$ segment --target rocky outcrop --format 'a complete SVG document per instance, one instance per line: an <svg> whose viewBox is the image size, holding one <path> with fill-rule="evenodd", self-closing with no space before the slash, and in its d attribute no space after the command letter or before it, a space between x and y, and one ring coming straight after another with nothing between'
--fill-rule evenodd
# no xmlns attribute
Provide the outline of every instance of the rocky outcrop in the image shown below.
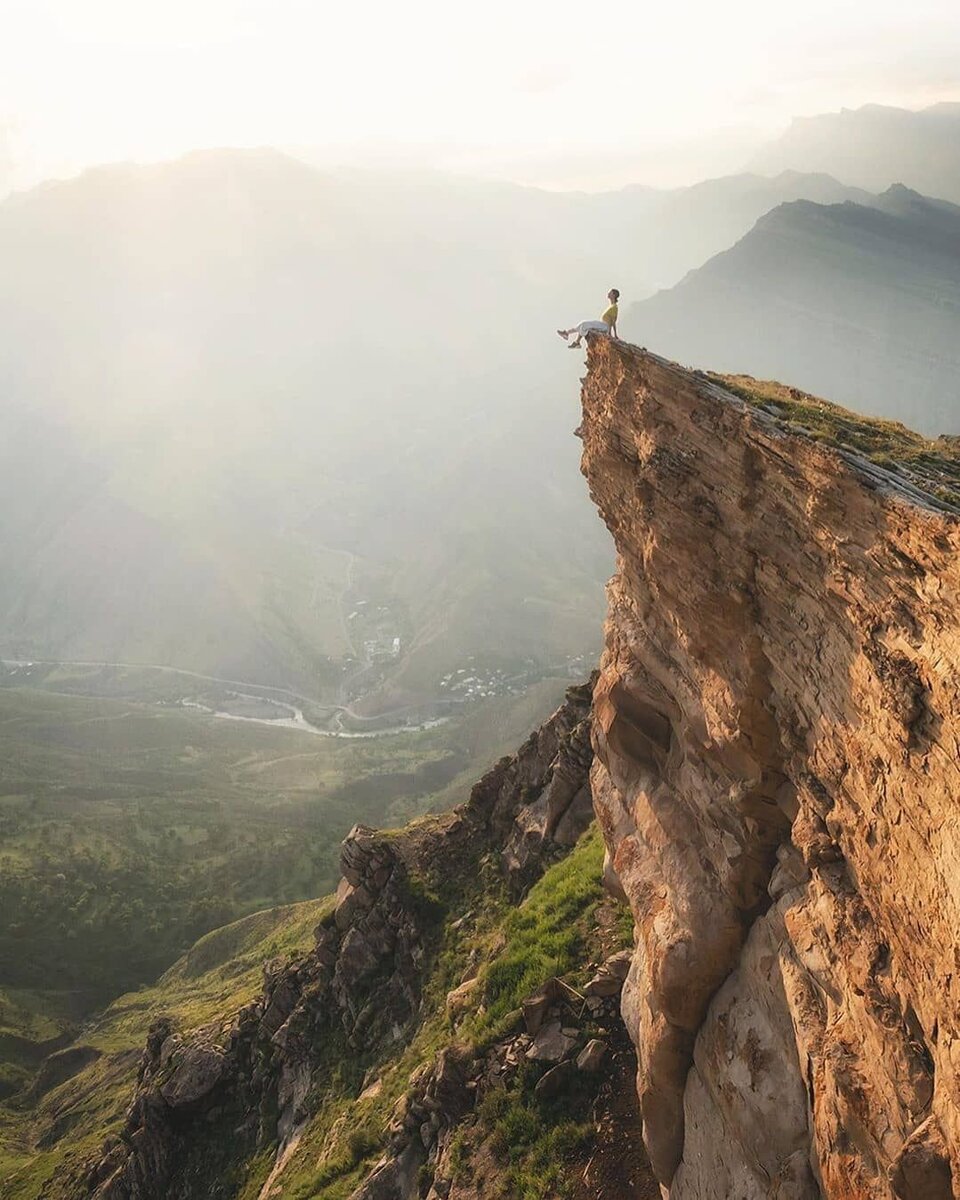
<svg viewBox="0 0 960 1200"><path fill-rule="evenodd" d="M564 705L514 755L502 760L474 788L466 805L392 833L356 826L341 846L341 884L328 917L317 928L314 950L299 958L267 964L262 994L244 1009L202 1029L181 1033L167 1018L156 1021L150 1032L140 1069L137 1089L122 1132L57 1195L114 1200L206 1200L233 1195L234 1168L253 1155L276 1147L278 1164L311 1114L311 1097L344 1062L408 1040L417 1024L422 993L446 914L441 894L466 894L479 878L481 861L497 858L512 891L518 895L592 820L589 796L591 685L569 689ZM453 1047L411 1085L414 1097L385 1157L356 1196L397 1200L415 1194L418 1169L444 1123L449 1124L464 1103L468 1065Z"/></svg>
<svg viewBox="0 0 960 1200"><path fill-rule="evenodd" d="M583 470L618 551L595 703L593 797L608 849L608 881L630 898L638 940L623 995L623 1013L638 1052L644 1135L654 1169L671 1200L813 1200L948 1200L960 1187L960 523L944 506L901 484L896 473L799 434L706 379L627 346L599 338L591 345L583 395Z"/></svg>
<svg viewBox="0 0 960 1200"><path fill-rule="evenodd" d="M593 818L589 771L592 759L589 719L592 687L570 689L566 703L547 723L531 734L515 756L505 758L479 782L471 794L470 809L480 816L502 848L503 867L515 895L523 891L542 873L545 857L572 846Z"/></svg>

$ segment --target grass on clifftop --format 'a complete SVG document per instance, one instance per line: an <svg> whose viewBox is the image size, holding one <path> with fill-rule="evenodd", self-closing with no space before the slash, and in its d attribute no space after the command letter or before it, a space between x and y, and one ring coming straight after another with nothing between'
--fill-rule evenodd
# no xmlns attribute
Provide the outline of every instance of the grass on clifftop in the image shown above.
<svg viewBox="0 0 960 1200"><path fill-rule="evenodd" d="M960 507L960 437L925 438L897 422L864 416L795 388L772 381L760 381L745 375L723 375L710 373L709 378L751 405L769 411L792 430L837 448L855 451L875 464L903 477L905 481L943 503Z"/></svg>

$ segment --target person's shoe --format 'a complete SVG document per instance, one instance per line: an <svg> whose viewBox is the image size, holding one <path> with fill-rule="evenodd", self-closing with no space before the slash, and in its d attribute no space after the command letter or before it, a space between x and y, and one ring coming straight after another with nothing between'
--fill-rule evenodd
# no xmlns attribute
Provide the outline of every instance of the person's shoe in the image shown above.
<svg viewBox="0 0 960 1200"><path fill-rule="evenodd" d="M573 349L578 349L582 346L579 340L569 344L568 348Z"/></svg>
<svg viewBox="0 0 960 1200"><path fill-rule="evenodd" d="M568 335L566 331L557 329L557 333L562 339L566 340Z"/></svg>

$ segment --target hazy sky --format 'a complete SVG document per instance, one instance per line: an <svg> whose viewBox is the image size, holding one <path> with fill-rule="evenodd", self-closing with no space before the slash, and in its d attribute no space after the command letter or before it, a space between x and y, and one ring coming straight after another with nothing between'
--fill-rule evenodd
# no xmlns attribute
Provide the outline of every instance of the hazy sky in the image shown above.
<svg viewBox="0 0 960 1200"><path fill-rule="evenodd" d="M450 0L373 0L66 0L0 0L0 191L105 160L166 158L197 146L266 144L315 148L330 159L434 165L562 186L682 182L739 166L755 142L785 127L790 117L875 101L913 107L960 96L960 2L948 0L807 0L793 6L769 0L673 0L669 3L495 0L466 4Z"/></svg>

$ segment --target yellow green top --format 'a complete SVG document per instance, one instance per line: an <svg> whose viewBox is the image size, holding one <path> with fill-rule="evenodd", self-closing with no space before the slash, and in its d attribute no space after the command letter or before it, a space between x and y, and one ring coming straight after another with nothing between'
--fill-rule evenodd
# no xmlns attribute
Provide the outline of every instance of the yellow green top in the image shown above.
<svg viewBox="0 0 960 1200"><path fill-rule="evenodd" d="M604 312L601 319L606 323L611 326L616 323L618 315L618 307L617 303L613 303Z"/></svg>

